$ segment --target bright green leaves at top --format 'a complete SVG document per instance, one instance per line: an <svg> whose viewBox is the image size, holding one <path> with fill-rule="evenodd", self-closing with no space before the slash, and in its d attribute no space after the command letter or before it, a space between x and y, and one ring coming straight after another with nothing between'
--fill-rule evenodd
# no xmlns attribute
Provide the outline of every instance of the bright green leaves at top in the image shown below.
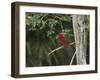
<svg viewBox="0 0 100 80"><path fill-rule="evenodd" d="M27 12L26 15L26 28L29 32L30 31L36 32L37 30L41 33L39 34L43 34L44 36L44 32L46 34L47 38L52 38L55 42L58 33L62 33L64 36L68 38L73 37L73 30L71 26L72 22L72 18L71 15L63 14L57 14L43 13L35 13Z"/></svg>
<svg viewBox="0 0 100 80"><path fill-rule="evenodd" d="M29 27L29 30L34 30L32 31L39 29L43 29L40 27L44 27L45 25L45 21L42 20L42 18L43 14L38 14L26 13L26 27Z"/></svg>
<svg viewBox="0 0 100 80"><path fill-rule="evenodd" d="M45 27L49 27L51 30L56 28L54 27L58 24L62 25L61 24L62 21L70 22L71 20L71 16L70 16L63 14L50 14L36 13L31 13L27 12L26 15L26 27L29 27L29 30L31 30L35 31L33 30L44 29Z"/></svg>
<svg viewBox="0 0 100 80"><path fill-rule="evenodd" d="M70 22L71 22L72 19L71 16L67 15L68 16L65 15L63 16L58 17L63 21Z"/></svg>

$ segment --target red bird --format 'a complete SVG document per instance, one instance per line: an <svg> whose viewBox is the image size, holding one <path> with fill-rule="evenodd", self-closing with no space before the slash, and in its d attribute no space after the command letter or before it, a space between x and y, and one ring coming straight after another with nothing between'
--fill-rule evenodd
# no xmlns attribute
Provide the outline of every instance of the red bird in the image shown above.
<svg viewBox="0 0 100 80"><path fill-rule="evenodd" d="M68 46L68 42L67 41L62 33L59 33L58 32L57 37L61 44L64 48Z"/></svg>

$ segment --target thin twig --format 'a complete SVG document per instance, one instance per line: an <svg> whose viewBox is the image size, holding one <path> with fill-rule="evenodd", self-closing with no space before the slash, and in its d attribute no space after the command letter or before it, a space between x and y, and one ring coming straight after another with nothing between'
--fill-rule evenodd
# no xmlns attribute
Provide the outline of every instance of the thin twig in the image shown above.
<svg viewBox="0 0 100 80"><path fill-rule="evenodd" d="M49 55L58 50L64 48L61 46L53 50L49 53L47 54Z"/></svg>
<svg viewBox="0 0 100 80"><path fill-rule="evenodd" d="M61 46L53 50L49 53L47 54L49 55L56 51L57 51L63 48L63 46ZM69 43L69 45L72 45L76 42L71 42L73 43Z"/></svg>
<svg viewBox="0 0 100 80"><path fill-rule="evenodd" d="M71 42L73 43L69 43L69 45L72 45L76 42Z"/></svg>
<svg viewBox="0 0 100 80"><path fill-rule="evenodd" d="M70 64L71 65L72 65L74 58L76 54L76 50L72 57Z"/></svg>

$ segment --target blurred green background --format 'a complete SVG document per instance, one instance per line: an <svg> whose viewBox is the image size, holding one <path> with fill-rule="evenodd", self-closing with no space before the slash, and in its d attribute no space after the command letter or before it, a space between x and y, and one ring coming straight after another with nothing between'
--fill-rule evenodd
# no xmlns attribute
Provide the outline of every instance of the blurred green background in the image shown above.
<svg viewBox="0 0 100 80"><path fill-rule="evenodd" d="M26 67L43 66L50 66L65 65L69 65L73 55L75 52L75 48L74 37L72 23L72 17L71 15L63 14L58 14L42 13L38 13L26 12ZM65 42L61 42L58 38L59 37L58 34L61 33L63 37L63 40L61 40ZM73 64L75 65L76 63L76 59L74 58ZM58 50L54 51L54 50L58 48L61 47L63 48L59 49ZM63 47L62 43L64 43L66 46L67 47ZM50 54L48 54L52 51L53 51L55 52L53 52ZM87 21L88 23L88 20Z"/></svg>

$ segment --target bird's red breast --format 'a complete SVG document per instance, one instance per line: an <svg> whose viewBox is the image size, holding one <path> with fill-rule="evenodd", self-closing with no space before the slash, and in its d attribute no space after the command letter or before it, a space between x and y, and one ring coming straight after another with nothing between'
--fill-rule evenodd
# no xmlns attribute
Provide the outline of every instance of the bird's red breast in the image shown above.
<svg viewBox="0 0 100 80"><path fill-rule="evenodd" d="M58 35L57 33L58 39L63 47L67 47L67 41L62 33L58 33Z"/></svg>

